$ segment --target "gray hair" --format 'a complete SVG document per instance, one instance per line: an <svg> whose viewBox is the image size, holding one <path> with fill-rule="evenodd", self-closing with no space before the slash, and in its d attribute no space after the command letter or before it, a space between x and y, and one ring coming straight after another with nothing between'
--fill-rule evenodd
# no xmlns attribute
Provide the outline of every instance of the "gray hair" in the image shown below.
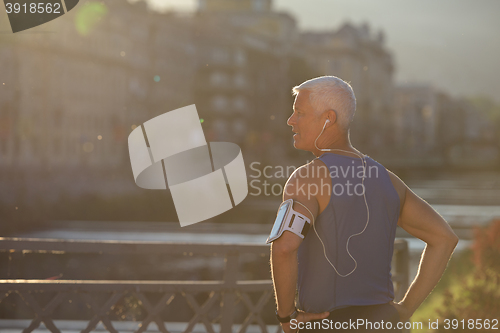
<svg viewBox="0 0 500 333"><path fill-rule="evenodd" d="M349 128L354 116L356 108L356 99L352 88L350 84L335 76L322 76L306 81L292 89L293 95L297 95L300 91L305 90L310 92L309 99L312 106L317 114L320 115L324 112L331 109L335 110L338 118L339 125L345 130Z"/></svg>

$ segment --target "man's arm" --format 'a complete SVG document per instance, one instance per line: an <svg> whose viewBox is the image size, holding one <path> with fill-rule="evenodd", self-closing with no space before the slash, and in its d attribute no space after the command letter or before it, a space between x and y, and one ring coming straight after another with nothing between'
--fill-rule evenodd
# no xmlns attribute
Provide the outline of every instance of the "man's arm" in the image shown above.
<svg viewBox="0 0 500 333"><path fill-rule="evenodd" d="M390 173L392 179L399 193L402 188L404 191L404 198L398 223L399 226L413 236L420 239L427 244L422 255L417 274L415 278L402 301L395 304L403 320L408 320L411 316L435 287L443 274L449 260L459 240L446 221L426 202L419 197L413 192L398 178L394 174Z"/></svg>
<svg viewBox="0 0 500 333"><path fill-rule="evenodd" d="M289 231L285 231L280 237L271 244L271 271L272 275L278 314L281 317L289 316L294 311L298 272L297 251L303 239ZM295 203L293 209L306 216L312 219L311 213L316 217L320 208L315 197L308 194L307 189L307 184L315 180L301 177L298 169L290 178L285 186L283 197L284 200L292 199L303 204L309 209L311 214L302 205ZM297 321L307 321L315 319L322 319L327 317L329 313L315 314L300 312ZM290 332L290 324L282 324L284 332ZM298 190L302 188L307 190Z"/></svg>
<svg viewBox="0 0 500 333"><path fill-rule="evenodd" d="M278 314L282 317L288 316L294 311L295 305L295 298L298 272L297 251L303 239L289 231L285 231L282 236L273 242L271 246L271 267L277 305ZM284 200L291 199L298 201L307 206L310 211L316 216L318 209L318 205L314 197L307 200L307 196L299 196L292 192L292 187L289 181L285 187ZM311 224L313 218L307 210L299 204L295 203L293 209L303 214L311 219Z"/></svg>

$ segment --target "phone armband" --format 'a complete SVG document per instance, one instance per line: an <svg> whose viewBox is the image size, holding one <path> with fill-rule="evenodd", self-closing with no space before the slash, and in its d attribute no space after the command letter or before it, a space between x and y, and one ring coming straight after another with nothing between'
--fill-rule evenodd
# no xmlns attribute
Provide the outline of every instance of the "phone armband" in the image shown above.
<svg viewBox="0 0 500 333"><path fill-rule="evenodd" d="M266 239L266 244L271 243L282 235L285 230L289 231L304 239L309 229L311 224L311 219L293 209L293 199L288 199L283 202L280 206L278 210L277 216L270 234L267 240Z"/></svg>

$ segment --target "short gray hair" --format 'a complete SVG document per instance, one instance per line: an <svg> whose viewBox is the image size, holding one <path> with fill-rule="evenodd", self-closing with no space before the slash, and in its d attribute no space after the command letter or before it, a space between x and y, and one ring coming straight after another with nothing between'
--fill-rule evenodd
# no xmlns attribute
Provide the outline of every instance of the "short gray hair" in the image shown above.
<svg viewBox="0 0 500 333"><path fill-rule="evenodd" d="M321 76L304 82L298 86L296 86L292 89L293 95L297 95L300 91L305 90L310 92L309 99L312 106L317 114L320 115L327 110L332 109L336 111L338 119L337 120L342 128L346 130L349 128L354 116L356 108L356 99L352 88L350 84L335 76Z"/></svg>

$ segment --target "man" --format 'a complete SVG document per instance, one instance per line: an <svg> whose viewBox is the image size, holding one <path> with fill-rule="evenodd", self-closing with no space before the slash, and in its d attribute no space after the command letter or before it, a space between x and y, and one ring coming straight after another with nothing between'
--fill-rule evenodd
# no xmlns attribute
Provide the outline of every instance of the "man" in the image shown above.
<svg viewBox="0 0 500 333"><path fill-rule="evenodd" d="M331 323L320 328L339 331L340 326L334 327L332 322L360 319L395 323L408 320L433 289L441 277L458 241L457 237L444 219L429 205L410 190L397 176L369 157L364 155L351 145L349 137L349 127L354 115L356 103L353 91L349 84L334 76L324 76L304 82L292 90L296 96L292 114L286 123L292 127L295 148L312 152L318 158L294 171L285 186L283 200L294 199L293 209L311 219L312 227L304 238L287 230L271 244L271 267L277 305L276 314L285 333L319 328L308 324ZM426 245L420 263L418 273L402 301L395 304L390 269L396 224L412 235L424 241ZM294 304L298 286L298 305Z"/></svg>

